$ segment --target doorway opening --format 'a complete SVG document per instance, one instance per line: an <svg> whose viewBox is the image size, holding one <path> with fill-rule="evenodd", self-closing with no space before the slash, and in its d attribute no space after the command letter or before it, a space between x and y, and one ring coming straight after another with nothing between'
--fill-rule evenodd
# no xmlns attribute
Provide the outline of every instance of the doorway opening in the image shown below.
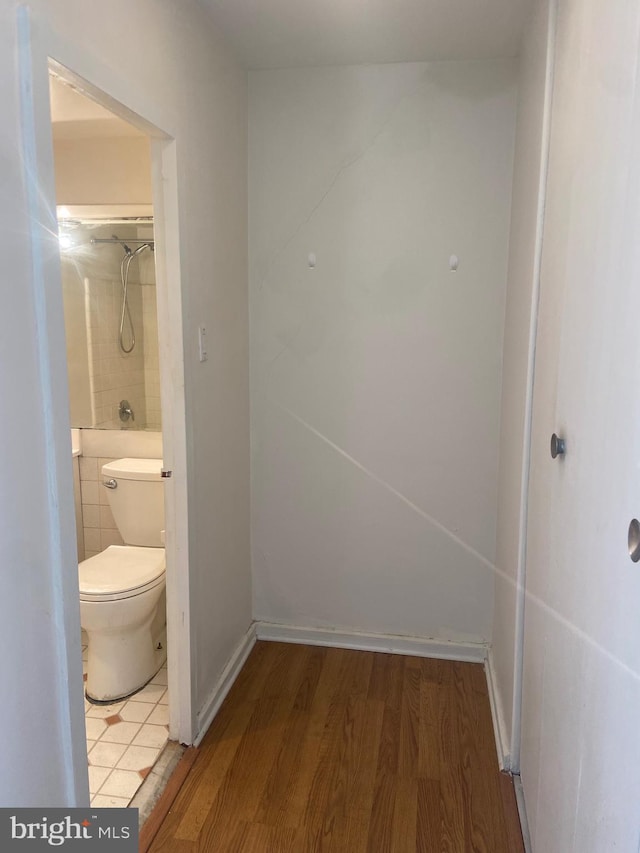
<svg viewBox="0 0 640 853"><path fill-rule="evenodd" d="M171 378L183 373L180 284L177 230L177 197L173 140L63 66L49 60L50 98L72 443L85 698L85 719L91 804L97 806L125 806L132 800L169 741L192 742L188 592L185 412L182 385Z"/></svg>

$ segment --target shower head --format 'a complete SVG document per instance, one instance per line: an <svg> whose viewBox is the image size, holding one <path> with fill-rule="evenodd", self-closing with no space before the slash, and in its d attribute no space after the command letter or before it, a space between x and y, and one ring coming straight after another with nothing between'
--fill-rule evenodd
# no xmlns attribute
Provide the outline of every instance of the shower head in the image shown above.
<svg viewBox="0 0 640 853"><path fill-rule="evenodd" d="M148 242L143 243L131 252L132 258L139 254L146 249L149 249L153 251L153 245Z"/></svg>

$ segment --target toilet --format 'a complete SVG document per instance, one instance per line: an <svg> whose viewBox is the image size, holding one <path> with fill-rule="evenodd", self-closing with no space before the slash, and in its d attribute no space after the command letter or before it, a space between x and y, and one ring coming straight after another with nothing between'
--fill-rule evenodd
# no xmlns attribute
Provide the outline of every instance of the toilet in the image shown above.
<svg viewBox="0 0 640 853"><path fill-rule="evenodd" d="M161 473L163 460L123 458L102 466L102 487L107 489L109 504L125 546L112 546L79 564L80 622L88 637L86 696L93 703L110 703L135 693L151 680L166 659L165 560L164 541L164 499Z"/></svg>

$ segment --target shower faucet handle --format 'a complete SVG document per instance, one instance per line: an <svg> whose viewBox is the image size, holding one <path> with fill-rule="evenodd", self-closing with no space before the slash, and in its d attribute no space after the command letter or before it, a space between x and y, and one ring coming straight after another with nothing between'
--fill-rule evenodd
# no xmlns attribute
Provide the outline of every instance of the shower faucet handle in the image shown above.
<svg viewBox="0 0 640 853"><path fill-rule="evenodd" d="M135 421L135 416L133 411L128 400L121 400L119 406L119 416L121 421L125 422L129 420L130 417L132 421Z"/></svg>

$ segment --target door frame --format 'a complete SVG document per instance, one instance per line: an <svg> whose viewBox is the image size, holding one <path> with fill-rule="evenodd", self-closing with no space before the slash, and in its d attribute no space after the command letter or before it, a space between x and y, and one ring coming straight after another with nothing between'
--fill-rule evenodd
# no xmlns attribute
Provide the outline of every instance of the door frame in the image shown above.
<svg viewBox="0 0 640 853"><path fill-rule="evenodd" d="M527 590L526 584L527 542L529 515L529 502L532 456L532 437L536 360L536 348L538 340L539 311L546 201L551 139L551 128L555 65L558 0L547 0L547 27L544 93L534 255L533 259L530 318L527 357L526 394L525 399L518 535L518 559L516 571L516 602L514 636L514 680L511 717L512 721L508 771L519 777L521 756L525 626Z"/></svg>
<svg viewBox="0 0 640 853"><path fill-rule="evenodd" d="M71 468L68 402L60 261L58 248L52 136L48 88L50 69L90 98L150 136L155 238L163 450L164 465L174 473L165 483L167 588L167 612L170 737L184 743L192 743L197 731L192 672L192 636L190 618L187 427L185 397L179 195L176 140L169 121L157 103L131 103L126 83L115 71L87 53L79 43L63 41L39 17L37 28L30 25L28 8L17 9L23 147L26 165L25 173L30 204L30 230L34 291L44 306L47 334L41 342L41 360L46 366L45 384L49 384L54 416L47 418L47 442L53 469L67 456ZM54 575L70 570L64 559L58 564L52 559L53 586L60 597L62 646L69 650L69 638L80 628L63 595L69 581ZM48 496L53 518L58 517L62 540L75 528L72 491L52 488ZM84 720L70 710L73 789L82 792L87 778L79 779L78 750L85 750ZM74 684L69 686L68 709L76 705ZM63 540L60 551L68 557Z"/></svg>

